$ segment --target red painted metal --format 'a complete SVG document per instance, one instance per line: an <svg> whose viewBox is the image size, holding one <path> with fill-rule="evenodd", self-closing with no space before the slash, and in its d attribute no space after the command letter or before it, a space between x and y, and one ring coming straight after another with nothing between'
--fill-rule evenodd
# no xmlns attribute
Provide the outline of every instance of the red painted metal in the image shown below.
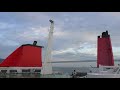
<svg viewBox="0 0 120 90"><path fill-rule="evenodd" d="M112 47L110 36L110 34L109 36L107 31L104 33L106 33L105 37L103 33L102 37L99 36L98 38L97 47L97 67L99 67L99 65L108 66L114 66L114 60L113 56Z"/></svg>
<svg viewBox="0 0 120 90"><path fill-rule="evenodd" d="M3 61L0 65L0 67L42 67L42 46L36 46L28 44L27 45L23 45L21 46L17 49Z"/></svg>

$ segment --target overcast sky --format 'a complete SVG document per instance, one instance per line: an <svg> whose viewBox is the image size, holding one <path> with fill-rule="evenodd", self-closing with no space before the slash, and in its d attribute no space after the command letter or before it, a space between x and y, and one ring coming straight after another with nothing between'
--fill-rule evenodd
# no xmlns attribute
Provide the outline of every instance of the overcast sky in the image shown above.
<svg viewBox="0 0 120 90"><path fill-rule="evenodd" d="M48 32L50 24L49 19L53 19L55 22L54 36L53 43L53 61L65 61L70 60L68 61L79 60L96 60L97 50L96 52L97 40L97 36L102 34L101 33L104 31L108 30L108 31L111 36L111 38L113 49L114 58L116 59L120 59L120 13L118 12L0 12L0 56L1 58L5 58L21 45L24 44L28 44L28 43L32 44L34 40L38 40L38 45L40 45L44 46L43 51L43 56L44 56L48 34Z"/></svg>

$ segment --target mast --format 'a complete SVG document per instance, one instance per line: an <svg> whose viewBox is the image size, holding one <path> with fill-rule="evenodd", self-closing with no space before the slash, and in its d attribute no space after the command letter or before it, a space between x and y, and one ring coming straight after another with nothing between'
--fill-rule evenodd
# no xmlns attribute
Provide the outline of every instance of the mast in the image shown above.
<svg viewBox="0 0 120 90"><path fill-rule="evenodd" d="M51 24L50 27L48 39L46 52L45 56L45 60L44 60L42 74L46 75L44 74L52 74L53 73L52 68L51 59L52 61L52 54L51 56L52 52L52 47L53 35L54 25L54 21L53 20L49 20Z"/></svg>

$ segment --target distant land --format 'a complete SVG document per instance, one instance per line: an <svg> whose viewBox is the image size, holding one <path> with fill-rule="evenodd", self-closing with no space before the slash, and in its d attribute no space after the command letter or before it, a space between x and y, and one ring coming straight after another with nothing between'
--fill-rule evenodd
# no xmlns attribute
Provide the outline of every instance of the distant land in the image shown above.
<svg viewBox="0 0 120 90"><path fill-rule="evenodd" d="M3 60L1 57L0 60Z"/></svg>
<svg viewBox="0 0 120 90"><path fill-rule="evenodd" d="M54 61L51 63L71 63L84 62L96 62L98 60L81 60L79 61ZM113 61L117 62L120 62L120 59L116 59ZM1 62L5 59L0 58L0 62Z"/></svg>
<svg viewBox="0 0 120 90"><path fill-rule="evenodd" d="M0 58L0 62L1 62L5 59Z"/></svg>
<svg viewBox="0 0 120 90"><path fill-rule="evenodd" d="M54 61L51 63L71 63L74 62L72 63L77 62L96 62L98 60L80 60L78 61ZM120 60L116 59L114 61L116 62L120 62Z"/></svg>

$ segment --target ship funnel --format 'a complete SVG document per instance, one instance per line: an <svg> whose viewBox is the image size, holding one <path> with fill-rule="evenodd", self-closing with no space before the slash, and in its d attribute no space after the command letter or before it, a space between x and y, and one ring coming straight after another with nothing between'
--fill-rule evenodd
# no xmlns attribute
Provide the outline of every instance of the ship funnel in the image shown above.
<svg viewBox="0 0 120 90"><path fill-rule="evenodd" d="M1 63L0 62L0 67L42 67L42 50L43 46L33 46L36 45L37 41L36 42L35 40L33 44L35 45L30 44L26 44L22 45L13 52Z"/></svg>
<svg viewBox="0 0 120 90"><path fill-rule="evenodd" d="M104 32L103 31L101 36L98 36L97 47L97 67L99 67L99 65L106 66L114 66L114 60L113 56L112 47L110 36L108 33L108 31Z"/></svg>

